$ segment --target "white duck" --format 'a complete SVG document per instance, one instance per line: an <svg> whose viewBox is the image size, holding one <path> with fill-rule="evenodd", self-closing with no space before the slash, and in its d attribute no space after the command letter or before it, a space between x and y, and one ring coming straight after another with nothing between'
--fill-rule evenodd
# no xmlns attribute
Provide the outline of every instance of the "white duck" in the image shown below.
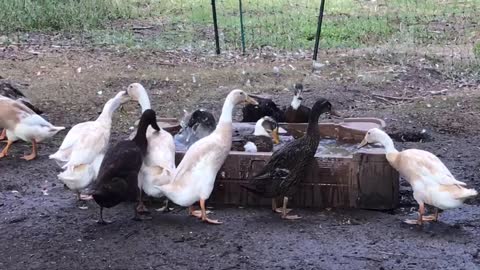
<svg viewBox="0 0 480 270"><path fill-rule="evenodd" d="M108 100L98 118L94 121L83 122L72 127L65 138L57 152L49 156L50 159L54 159L65 171L59 174L58 178L70 189L77 192L79 200L92 198L89 196L82 196L79 191L85 188L95 179L97 175L109 142L112 122L112 116L115 110L122 104L131 99L125 91L121 91L113 98Z"/></svg>
<svg viewBox="0 0 480 270"><path fill-rule="evenodd" d="M13 142L19 139L32 143L32 153L21 157L26 160L32 160L36 158L37 154L37 143L53 136L66 127L56 127L51 124L25 105L24 103L0 95L0 127L6 128L6 134L8 138L7 144L4 149L0 152L0 159L8 155L8 152Z"/></svg>
<svg viewBox="0 0 480 270"><path fill-rule="evenodd" d="M424 221L438 221L438 209L444 210L458 207L462 205L463 201L478 194L476 190L465 188L466 183L456 180L440 159L431 153L426 151L415 149L410 149L399 152L395 148L392 139L383 131L377 128L369 130L359 146L360 148L370 143L379 143L385 147L387 161L412 185L414 199L419 203L419 215L418 220L407 220L406 222L410 224L417 224L422 225ZM436 207L434 215L423 217L425 210L424 203Z"/></svg>
<svg viewBox="0 0 480 270"><path fill-rule="evenodd" d="M216 176L219 170L222 166L230 151L232 140L232 115L235 105L246 102L256 105L259 104L243 91L238 89L230 92L224 103L220 118L215 130L209 135L195 142L186 152L173 177L171 183L156 187L175 203L185 207L189 207L189 214L197 217L209 223L216 224L222 224L217 220L212 220L207 217L205 206L205 202L209 197L213 189ZM192 204L198 201L200 202L201 211L194 211Z"/></svg>
<svg viewBox="0 0 480 270"><path fill-rule="evenodd" d="M18 101L22 103L33 111L37 114L41 115L43 112L39 109L37 107L33 106L29 99L27 99L25 95L13 85L12 84L8 82L0 81L0 97L4 97L12 99ZM0 140L2 140L6 139L6 129L2 129L2 131L0 134Z"/></svg>
<svg viewBox="0 0 480 270"><path fill-rule="evenodd" d="M154 187L170 183L175 169L175 145L173 137L170 133L164 130L160 127L159 131L154 130L152 127L148 127L147 132L148 149L138 176L138 185L147 195L159 198L164 196L163 192ZM128 86L127 92L132 98L132 100L138 101L142 109L142 113L146 110L151 108L149 97L144 87L138 83L134 83ZM137 209L138 212L147 212L148 210L143 203L143 199L140 199ZM164 209L168 211L168 200L166 200ZM136 132L135 132L130 136L132 139Z"/></svg>

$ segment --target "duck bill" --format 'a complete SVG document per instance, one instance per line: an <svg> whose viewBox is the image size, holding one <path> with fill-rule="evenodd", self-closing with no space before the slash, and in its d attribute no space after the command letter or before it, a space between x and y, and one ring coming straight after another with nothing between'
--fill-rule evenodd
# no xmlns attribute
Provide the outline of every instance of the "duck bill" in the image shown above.
<svg viewBox="0 0 480 270"><path fill-rule="evenodd" d="M251 97L247 95L247 97L245 101L247 104L257 105L259 104L256 100Z"/></svg>
<svg viewBox="0 0 480 270"><path fill-rule="evenodd" d="M359 149L367 145L368 143L368 142L366 138L366 136L362 141L357 147L357 149Z"/></svg>
<svg viewBox="0 0 480 270"><path fill-rule="evenodd" d="M274 145L275 144L279 144L280 142L279 135L279 131L277 127L276 130L275 128L272 132L272 137Z"/></svg>

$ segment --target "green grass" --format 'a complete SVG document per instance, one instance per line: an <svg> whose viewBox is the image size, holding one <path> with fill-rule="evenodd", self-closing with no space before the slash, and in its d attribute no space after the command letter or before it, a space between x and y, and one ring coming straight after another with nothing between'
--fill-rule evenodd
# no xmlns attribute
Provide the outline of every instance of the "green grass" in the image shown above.
<svg viewBox="0 0 480 270"><path fill-rule="evenodd" d="M115 45L133 48L174 49L189 47L196 48L211 47L213 43L212 19L210 0L0 0L0 35L21 32L37 31L46 32L51 31L82 32L90 36L94 45ZM448 46L466 44L471 44L472 37L478 37L480 31L476 25L480 8L480 0L378 0L374 2L363 0L331 0L326 2L324 22L322 33L321 48L360 48L391 44L403 44L419 46L434 45ZM293 50L297 49L312 48L317 24L319 0L243 0L245 36L247 48L256 48L267 45L276 48ZM216 0L222 48L240 48L241 42L238 0ZM157 32L147 35L136 33L129 27L117 27L130 21L140 22L158 26Z"/></svg>
<svg viewBox="0 0 480 270"><path fill-rule="evenodd" d="M474 45L473 52L476 58L480 60L480 41Z"/></svg>
<svg viewBox="0 0 480 270"><path fill-rule="evenodd" d="M84 30L97 28L101 27L106 22L124 18L129 18L132 16L133 2L129 0L0 0L0 32L28 31L45 30L65 31L74 30Z"/></svg>

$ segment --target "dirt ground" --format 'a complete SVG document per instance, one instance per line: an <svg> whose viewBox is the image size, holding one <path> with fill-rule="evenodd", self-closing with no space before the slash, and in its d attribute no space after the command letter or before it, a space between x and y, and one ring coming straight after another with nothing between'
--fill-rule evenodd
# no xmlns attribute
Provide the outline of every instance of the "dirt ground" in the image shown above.
<svg viewBox="0 0 480 270"><path fill-rule="evenodd" d="M264 208L213 208L212 216L226 222L219 226L209 226L187 216L184 210L177 207L172 213L154 212L152 221L136 222L131 220L131 204L124 204L104 212L114 223L105 227L96 224L98 209L94 202L89 202L86 210L77 208L75 197L56 178L59 170L54 162L48 160L48 155L56 151L66 133L62 132L40 146L40 157L32 162L22 161L19 157L30 150L28 143L15 143L10 156L0 161L0 269L480 269L480 198L473 199L462 208L443 212L439 223L419 227L403 224L402 219L415 217L415 207L409 185L402 180L400 208L389 212L338 209L294 210L304 219L288 223ZM70 126L96 117L107 99L132 82L141 82L149 90L154 109L163 117L181 117L184 109L205 108L214 111L217 118L225 95L234 88L241 88L251 93L270 95L278 104L288 105L292 94L285 88L299 81L304 83L306 104L312 106L316 97L327 97L343 115L353 117L372 116L385 119L389 133L395 138L397 148L420 148L437 153L457 178L480 190L480 124L480 83L465 77L459 77L432 67L425 59L408 64L367 56L321 55L322 62L328 61L327 65L312 73L310 60L294 54L283 56L266 53L244 57L231 55L198 57L180 53L130 52L94 49L30 48L9 47L0 52L0 77L15 83L44 111L47 119L56 125ZM128 115L117 113L114 117L112 142L122 139L130 132L129 128L140 114L135 105L130 105Z"/></svg>

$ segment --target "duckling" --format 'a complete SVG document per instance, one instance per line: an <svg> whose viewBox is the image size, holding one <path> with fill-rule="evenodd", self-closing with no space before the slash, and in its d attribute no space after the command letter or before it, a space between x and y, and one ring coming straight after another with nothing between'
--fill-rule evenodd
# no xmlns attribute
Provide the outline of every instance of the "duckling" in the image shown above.
<svg viewBox="0 0 480 270"><path fill-rule="evenodd" d="M21 158L29 161L35 159L37 155L37 143L53 136L66 127L56 127L41 117L21 102L5 97L0 96L0 126L5 128L8 139L7 144L4 149L0 153L0 159L8 155L8 152L14 142L19 139L32 143L32 153Z"/></svg>
<svg viewBox="0 0 480 270"><path fill-rule="evenodd" d="M307 107L301 104L303 100L302 92L303 90L303 85L298 83L294 85L294 96L292 101L290 105L287 109L285 113L285 119L287 123L307 123L309 119L310 112L311 112L310 108Z"/></svg>
<svg viewBox="0 0 480 270"><path fill-rule="evenodd" d="M288 196L293 194L298 183L303 179L308 168L313 161L320 141L320 134L318 124L318 120L321 114L332 111L332 106L330 102L325 99L321 98L314 104L309 120L307 131L304 136L287 144L273 153L270 159L262 170L256 176L252 178L248 184L242 185L242 187L257 195L268 198L272 198L272 210L276 212L281 212L281 217L285 219L299 219L300 217L296 215L293 216L287 215L287 210ZM275 197L283 196L283 206L281 210L277 209Z"/></svg>
<svg viewBox="0 0 480 270"><path fill-rule="evenodd" d="M153 110L149 109L142 114L136 135L132 140L121 141L107 151L101 165L96 184L93 193L93 198L100 207L100 218L98 222L101 224L109 223L103 219L103 207L110 208L124 201L139 199L141 193L138 187L138 175L148 148L148 143L146 135L147 129L150 126L157 131L161 130L156 123L156 115ZM138 208L134 207L135 215L134 219L139 220L137 209Z"/></svg>
<svg viewBox="0 0 480 270"><path fill-rule="evenodd" d="M173 179L170 183L156 187L167 196L168 199L181 206L189 207L189 214L202 219L202 221L214 224L222 224L217 220L213 220L208 218L206 213L205 202L209 197L213 189L216 176L222 166L230 151L232 142L232 115L234 106L243 102L247 102L253 104L258 104L255 100L248 96L244 91L236 89L230 92L225 100L220 118L216 128L213 133L197 141L187 150L174 175ZM193 204L200 200L201 211L194 211Z"/></svg>
<svg viewBox="0 0 480 270"><path fill-rule="evenodd" d="M193 113L189 114L187 112L182 123L182 129L175 136L175 140L186 146L187 148L200 139L209 135L215 130L216 124L214 116L209 112L203 109L196 109Z"/></svg>
<svg viewBox="0 0 480 270"><path fill-rule="evenodd" d="M122 104L131 99L124 91L120 91L117 95L106 103L99 117L94 121L83 122L72 127L65 138L57 152L49 156L49 158L55 160L64 171L57 176L69 189L77 192L78 200L90 199L90 196L83 196L79 191L85 188L97 177L99 168L108 145L111 129L113 112Z"/></svg>
<svg viewBox="0 0 480 270"><path fill-rule="evenodd" d="M422 225L425 221L438 221L438 209L446 210L461 206L466 199L476 196L478 193L475 189L466 189L466 183L456 180L448 169L437 156L427 151L416 149L409 149L400 152L396 150L392 139L383 131L377 128L373 128L368 131L365 137L358 147L360 148L368 144L378 143L385 147L386 157L387 161L407 180L412 187L413 191L413 196L419 205L419 215L417 220L406 220L405 223ZM431 205L435 207L435 214L432 216L424 216L425 210L425 204Z"/></svg>
<svg viewBox="0 0 480 270"><path fill-rule="evenodd" d="M242 109L243 117L242 122L257 122L261 118L265 116L269 116L273 118L278 122L284 122L285 118L284 111L278 108L276 104L270 99L252 95L249 95L257 101L258 105L247 104Z"/></svg>
<svg viewBox="0 0 480 270"><path fill-rule="evenodd" d="M272 152L274 144L279 144L279 138L278 131L279 129L278 124L272 117L266 116L258 120L255 126L255 130L253 135L246 135L238 137L234 137L232 141L232 150L235 151L258 152Z"/></svg>

